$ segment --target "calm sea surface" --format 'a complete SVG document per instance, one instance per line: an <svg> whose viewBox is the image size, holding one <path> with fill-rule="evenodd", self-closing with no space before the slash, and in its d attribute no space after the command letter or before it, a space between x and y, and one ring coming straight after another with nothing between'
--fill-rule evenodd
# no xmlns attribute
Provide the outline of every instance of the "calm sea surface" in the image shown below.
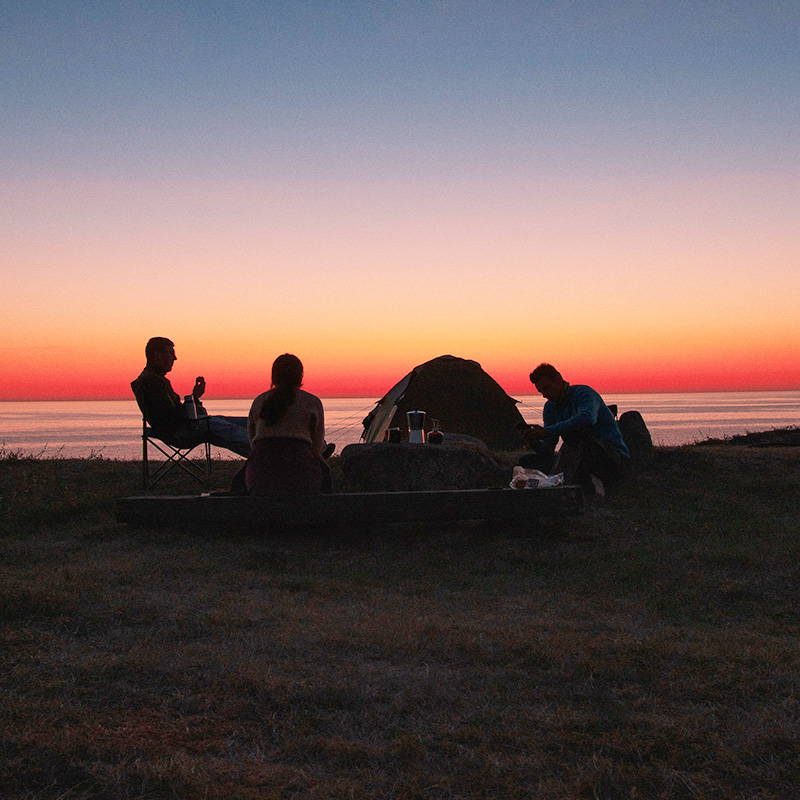
<svg viewBox="0 0 800 800"><path fill-rule="evenodd" d="M0 402L0 445L5 450L43 456L80 457L96 454L115 459L137 459L141 453L141 417L133 400L111 401ZM701 439L800 424L800 391L787 392L697 393L675 394L628 394L606 395L606 403L617 403L620 412L636 408L643 414L656 444L673 445L688 443ZM324 398L327 439L337 444L339 452L343 446L358 441L362 430L361 420L375 404L374 398ZM251 401L242 400L206 400L209 413L245 417ZM541 420L542 397L537 396L518 396L521 412L527 421L536 422ZM217 455L226 457L228 451L219 451Z"/></svg>

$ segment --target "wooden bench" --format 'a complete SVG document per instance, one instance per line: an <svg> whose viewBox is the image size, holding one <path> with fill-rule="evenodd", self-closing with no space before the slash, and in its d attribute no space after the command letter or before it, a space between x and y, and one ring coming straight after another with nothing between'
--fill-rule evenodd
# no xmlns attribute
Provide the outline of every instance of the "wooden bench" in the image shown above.
<svg viewBox="0 0 800 800"><path fill-rule="evenodd" d="M354 524L472 520L518 521L545 516L562 516L578 514L583 510L583 496L579 486L562 486L553 488L529 490L490 489L324 494L299 494L279 493L266 497L220 495L164 496L136 496L117 500L117 520L126 523L149 526L191 525L196 526L231 525L264 529L274 526L328 526Z"/></svg>

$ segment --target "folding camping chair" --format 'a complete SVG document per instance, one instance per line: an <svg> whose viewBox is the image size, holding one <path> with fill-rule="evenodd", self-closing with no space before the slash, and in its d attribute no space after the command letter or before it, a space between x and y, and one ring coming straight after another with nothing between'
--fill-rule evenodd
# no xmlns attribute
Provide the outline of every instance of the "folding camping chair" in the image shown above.
<svg viewBox="0 0 800 800"><path fill-rule="evenodd" d="M158 436L143 417L142 441L143 489L151 489L167 474L177 467L204 487L211 473L211 447L209 439L208 418L200 418L199 423L205 423L205 429L201 440L193 444L185 444L174 440L168 441ZM165 461L153 466L152 471L148 457L150 446L165 456ZM199 466L188 458L197 447L204 448L204 459L203 466Z"/></svg>

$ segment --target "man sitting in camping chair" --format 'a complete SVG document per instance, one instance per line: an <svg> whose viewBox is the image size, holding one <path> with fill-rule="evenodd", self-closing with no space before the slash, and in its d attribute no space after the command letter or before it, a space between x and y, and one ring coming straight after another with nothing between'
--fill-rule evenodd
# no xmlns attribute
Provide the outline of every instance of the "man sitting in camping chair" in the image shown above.
<svg viewBox="0 0 800 800"><path fill-rule="evenodd" d="M140 374L131 384L139 408L156 437L183 447L190 447L207 440L212 444L232 451L246 458L250 452L250 445L247 433L247 417L209 416L200 400L205 390L205 381L203 377L197 377L192 393L198 417L202 417L202 426L188 415L179 395L175 392L166 376L177 359L174 343L166 337L153 337L147 342L145 350L146 365Z"/></svg>

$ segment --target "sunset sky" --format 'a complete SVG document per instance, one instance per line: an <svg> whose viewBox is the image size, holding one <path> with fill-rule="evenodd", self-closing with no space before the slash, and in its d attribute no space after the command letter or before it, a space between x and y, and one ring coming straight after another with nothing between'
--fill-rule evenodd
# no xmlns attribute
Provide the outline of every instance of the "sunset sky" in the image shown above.
<svg viewBox="0 0 800 800"><path fill-rule="evenodd" d="M613 392L800 388L800 2L470 2L290 1L150 2L6 0L0 25L0 265L5 303L0 323L0 399L130 397L129 382L142 368L144 342L154 334L174 339L179 359L170 377L179 393L189 392L195 374L207 377L209 397L250 397L267 387L271 362L279 352L295 352L306 364L306 388L321 395L380 395L414 365L445 352L479 361L511 393L531 393L527 372L543 359L556 364L568 379Z"/></svg>

